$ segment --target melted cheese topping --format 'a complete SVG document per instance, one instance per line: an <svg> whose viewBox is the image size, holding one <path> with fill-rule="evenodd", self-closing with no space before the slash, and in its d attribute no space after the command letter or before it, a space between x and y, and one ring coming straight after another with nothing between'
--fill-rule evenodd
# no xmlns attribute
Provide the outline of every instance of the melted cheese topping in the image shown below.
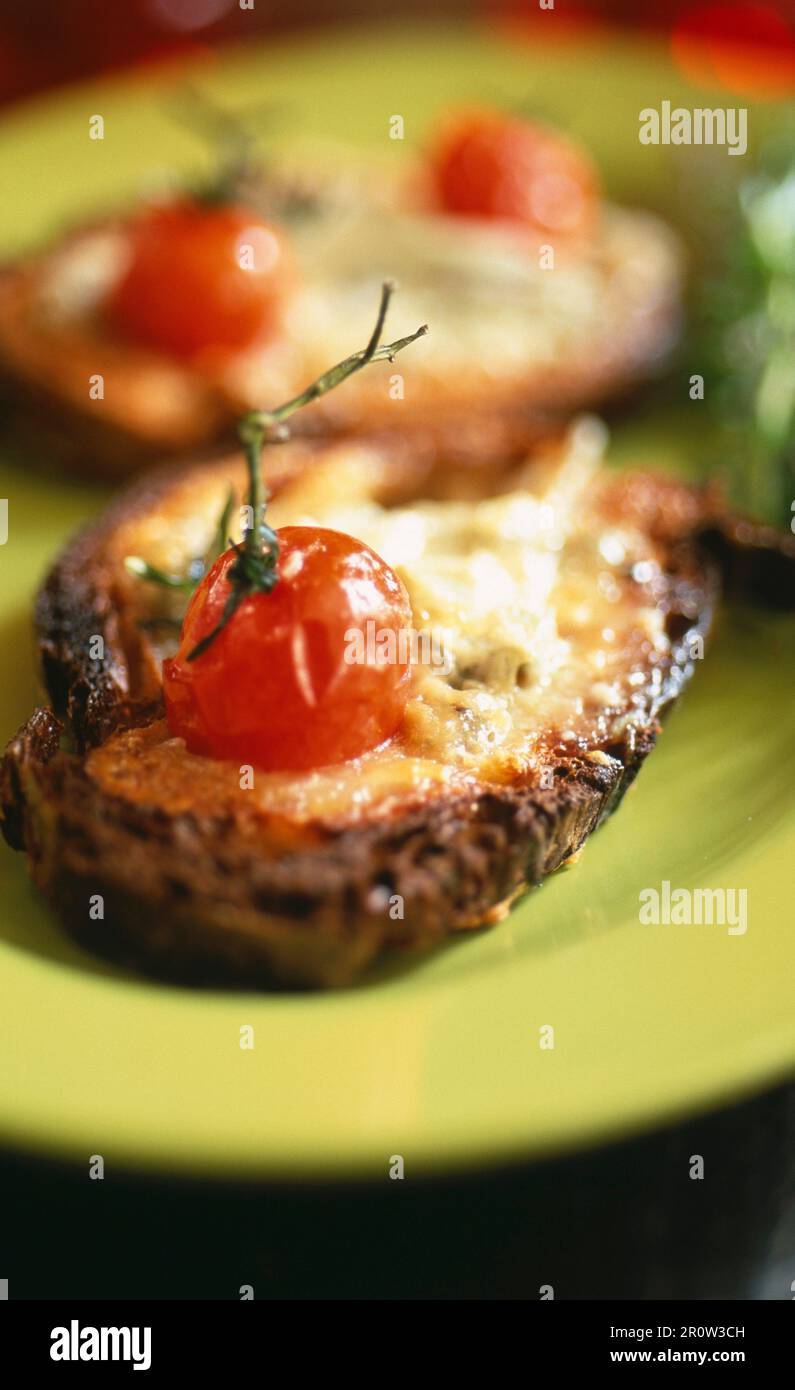
<svg viewBox="0 0 795 1390"><path fill-rule="evenodd" d="M411 363L440 379L457 369L470 371L476 363L487 377L525 375L532 365L567 359L610 334L612 321L625 329L635 310L648 315L670 294L678 279L678 253L673 235L650 215L605 207L601 230L593 242L545 245L543 236L520 227L474 219L358 211L329 224L309 223L295 232L305 282L287 318L291 335L313 347L323 361L338 359L346 344L366 334L381 280L394 277L401 288L390 311L390 332L399 338L426 321L432 326L432 337L413 346Z"/></svg>
<svg viewBox="0 0 795 1390"><path fill-rule="evenodd" d="M523 491L477 502L428 502L390 511L372 502L329 510L301 519L338 529L366 542L395 568L410 594L416 638L413 656L413 693L406 721L412 737L426 753L460 767L471 767L500 750L515 752L526 744L523 708L528 714L542 692L551 690L554 676L570 655L570 645L558 632L553 595L560 578L560 560L581 498L604 444L604 431L597 421L587 420L574 432L568 458L549 493L540 498Z"/></svg>
<svg viewBox="0 0 795 1390"><path fill-rule="evenodd" d="M584 421L573 434L568 458L550 490L541 499L523 491L475 503L426 503L403 513L369 508L359 515L332 513L326 523L350 530L379 550L399 572L410 594L416 627L441 627L450 671L443 673L427 659L413 667L414 689L406 720L411 739L427 754L497 781L530 767L539 734L555 727L564 737L582 723L583 715L621 704L622 688L608 677L625 655L607 615L628 592L605 564L623 571L630 555L637 555L639 539L611 532L592 539L587 532L586 494L604 438L595 421ZM650 606L632 614L631 626L660 651L668 649L659 612ZM602 587L595 603L592 591L594 581Z"/></svg>
<svg viewBox="0 0 795 1390"><path fill-rule="evenodd" d="M252 809L297 820L354 818L435 794L445 788L534 781L550 745L607 756L598 749L632 722L634 709L645 721L647 696L662 688L670 648L652 586L659 571L652 544L645 535L599 523L589 508L589 491L604 441L603 426L584 420L574 429L561 467L542 497L523 490L477 502L425 502L391 511L364 499L343 507L329 501L308 511L306 494L279 497L279 525L312 521L341 529L371 545L398 570L409 592L417 634L442 633L442 641L417 644L412 665L412 688L402 728L385 744L351 763L306 774L256 773L255 786L245 794ZM189 754L161 725L123 738L135 747L134 772L116 740L90 756L92 765L120 793L145 797L156 776L158 797L176 808L187 798L195 808L218 806L220 786L238 801L239 769Z"/></svg>
<svg viewBox="0 0 795 1390"><path fill-rule="evenodd" d="M390 310L389 330L394 339L410 334L424 321L432 325L432 335L414 344L398 370L403 375L449 387L451 373L476 374L484 391L494 382L527 381L529 371L560 363L566 368L597 351L609 354L637 321L646 321L678 290L679 254L673 235L651 215L604 207L600 232L592 242L556 245L554 265L542 261L539 237L520 227L434 215L409 214L360 205L304 219L289 228L300 272L296 289L285 310L284 332L250 350L229 356L213 354L195 368L228 402L244 406L282 397L350 352L351 342L368 340L380 285L385 278L396 278L401 289ZM88 337L102 330L102 303L127 264L128 248L123 228L101 227L69 241L44 260L33 315L43 332L49 323L72 328ZM147 358L146 349L114 339L115 346L139 364ZM148 354L170 374L174 391L175 364L159 354ZM345 387L349 394L363 389L361 379Z"/></svg>

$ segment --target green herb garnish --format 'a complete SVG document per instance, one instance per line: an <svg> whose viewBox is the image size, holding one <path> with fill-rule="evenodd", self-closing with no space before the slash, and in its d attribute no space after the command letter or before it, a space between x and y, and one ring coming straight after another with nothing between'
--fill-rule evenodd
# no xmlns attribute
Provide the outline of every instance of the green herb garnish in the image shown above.
<svg viewBox="0 0 795 1390"><path fill-rule="evenodd" d="M708 382L707 403L716 421L722 463L728 471L735 504L780 526L787 524L795 485L795 122L763 147L753 170L725 187L713 180L703 197L713 200L702 212L702 256L696 280L696 319L690 370L702 374Z"/></svg>
<svg viewBox="0 0 795 1390"><path fill-rule="evenodd" d="M183 575L171 575L138 556L132 555L124 558L125 569L136 577L169 589L190 595L215 561L228 547L229 524L234 503L234 491L230 489L212 541L204 554L190 560ZM165 618L154 620L158 622L169 621Z"/></svg>

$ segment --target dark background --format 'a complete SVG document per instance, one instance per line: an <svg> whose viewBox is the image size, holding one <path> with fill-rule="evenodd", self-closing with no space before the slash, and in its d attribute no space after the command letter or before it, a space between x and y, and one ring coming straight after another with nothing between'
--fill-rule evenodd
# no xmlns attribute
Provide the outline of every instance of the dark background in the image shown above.
<svg viewBox="0 0 795 1390"><path fill-rule="evenodd" d="M253 1284L256 1298L538 1298L541 1284L553 1284L557 1299L671 1298L791 1299L795 1270L795 1088L787 1087L695 1121L583 1155L463 1178L388 1180L375 1185L284 1187L157 1180L108 1170L103 1181L90 1181L87 1171L14 1154L0 1155L0 1277L8 1277L10 1298L237 1299L241 1284ZM0 0L0 101L7 103L100 71L211 52L217 43L307 26L405 13L407 20L478 13L491 23L539 24L536 0L373 0L292 0L241 11L236 0L40 0L31 4ZM755 68L795 53L793 0L756 4L697 4L687 0L557 0L555 23L576 37L594 25L642 26L734 40ZM705 1180L690 1179L690 1157L704 1157Z"/></svg>
<svg viewBox="0 0 795 1390"><path fill-rule="evenodd" d="M252 1284L256 1299L538 1299L540 1285L552 1284L556 1299L791 1299L795 1270L795 1087L775 1090L748 1103L633 1141L552 1162L431 1182L410 1177L365 1185L295 1187L158 1181L106 1170L103 1181L89 1179L87 1162L76 1169L13 1155L0 1158L0 1276L7 1277L12 1299L237 1299L242 1284ZM704 1157L704 1180L689 1177L693 1154Z"/></svg>
<svg viewBox="0 0 795 1390"><path fill-rule="evenodd" d="M523 30L530 37L583 40L594 28L647 29L681 44L728 42L743 52L749 68L773 68L779 83L795 66L795 0L555 0L554 17L539 8L539 0L256 0L253 10L241 10L237 0L0 0L0 101L7 102L59 84L136 64L149 64L183 55L210 57L218 44L349 22L376 22L381 18L413 25L431 19L474 16L488 24L510 25L519 36Z"/></svg>

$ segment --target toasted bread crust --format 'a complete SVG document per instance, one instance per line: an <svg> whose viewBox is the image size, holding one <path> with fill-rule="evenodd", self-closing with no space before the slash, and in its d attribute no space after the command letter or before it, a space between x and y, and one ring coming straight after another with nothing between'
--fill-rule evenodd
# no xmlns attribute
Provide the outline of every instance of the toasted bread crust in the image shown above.
<svg viewBox="0 0 795 1390"><path fill-rule="evenodd" d="M136 806L98 791L80 760L57 752L60 725L50 711L39 710L7 749L2 778L6 834L14 845L27 848L34 877L78 941L125 963L169 977L210 984L329 986L348 983L385 948L428 949L452 932L496 922L517 895L544 878L580 848L593 829L615 807L656 740L657 718L627 746L614 746L604 763L560 754L552 789L498 788L476 797L452 797L371 825L303 834L292 846L274 846L270 856L251 846L226 818L166 817L155 806ZM104 900L104 920L89 920L89 899L99 893ZM388 908L397 895L404 900L405 916L393 921Z"/></svg>
<svg viewBox="0 0 795 1390"><path fill-rule="evenodd" d="M37 623L45 679L55 710L38 709L8 747L2 770L3 831L11 844L27 851L35 880L79 940L118 959L159 974L208 983L338 985L350 981L385 948L427 948L453 932L496 921L511 902L573 855L621 798L656 740L662 717L693 668L687 646L694 633L706 633L717 589L717 569L692 540L716 511L711 494L666 480L632 477L609 483L601 503L606 516L631 517L659 539L666 556L665 590L658 595L673 646L663 679L638 692L631 724L602 744L560 742L551 730L542 756L547 773L542 785L525 780L415 796L353 823L345 817L298 823L252 812L246 798L195 799L177 807L165 798L119 794L96 757L134 768L144 744L156 736L162 716L158 666L141 631L132 621L113 543L124 528L152 515L168 515L174 493L188 486L200 502L203 486L239 476L237 460L213 461L144 478L68 547L38 596ZM390 489L401 495L428 479L427 466L400 451L384 462ZM312 468L320 445L299 441L279 453L285 475ZM91 661L87 638L99 634L105 642L105 662ZM104 900L104 918L92 922L87 905L96 894ZM77 752L60 751L64 721ZM433 482L443 492L445 484L437 466ZM389 912L399 896L403 915Z"/></svg>

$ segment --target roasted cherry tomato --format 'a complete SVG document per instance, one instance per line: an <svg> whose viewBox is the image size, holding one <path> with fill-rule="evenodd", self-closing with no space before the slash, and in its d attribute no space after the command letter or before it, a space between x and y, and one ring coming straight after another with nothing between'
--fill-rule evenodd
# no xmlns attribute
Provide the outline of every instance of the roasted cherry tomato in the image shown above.
<svg viewBox="0 0 795 1390"><path fill-rule="evenodd" d="M164 663L164 692L170 733L184 738L191 751L271 770L305 770L354 758L385 740L399 726L408 696L410 645L400 631L410 631L412 609L400 578L372 549L349 536L326 528L292 526L279 529L278 581L272 591L249 594L211 644L191 662L187 656L220 620L231 588L226 574L236 558L233 549L221 556L198 587L189 604L176 657Z"/></svg>
<svg viewBox="0 0 795 1390"><path fill-rule="evenodd" d="M125 272L109 296L107 311L112 322L122 333L175 356L190 357L206 349L240 350L273 332L291 278L290 258L281 233L258 216L239 207L184 201L149 209L137 219L130 230L130 259Z"/></svg>
<svg viewBox="0 0 795 1390"><path fill-rule="evenodd" d="M445 212L520 222L547 234L580 235L590 233L596 218L599 193L597 177L589 159L567 139L537 124L490 110L472 110L455 116L440 133L432 158L432 176L439 201Z"/></svg>

